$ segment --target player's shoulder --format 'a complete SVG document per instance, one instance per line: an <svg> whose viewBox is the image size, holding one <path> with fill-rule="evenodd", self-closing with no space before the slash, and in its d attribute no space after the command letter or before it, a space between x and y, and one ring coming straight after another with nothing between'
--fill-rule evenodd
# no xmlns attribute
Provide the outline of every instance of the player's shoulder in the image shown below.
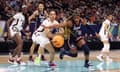
<svg viewBox="0 0 120 72"><path fill-rule="evenodd" d="M49 19L46 19L42 22L49 22Z"/></svg>
<svg viewBox="0 0 120 72"><path fill-rule="evenodd" d="M25 16L20 12L18 13L17 13L12 17L16 19L16 18L20 18Z"/></svg>
<svg viewBox="0 0 120 72"><path fill-rule="evenodd" d="M44 24L48 24L50 22L48 21L50 20L46 19L41 23Z"/></svg>
<svg viewBox="0 0 120 72"><path fill-rule="evenodd" d="M106 24L110 24L110 20L107 19L103 22Z"/></svg>
<svg viewBox="0 0 120 72"><path fill-rule="evenodd" d="M14 15L14 16L17 15L21 15L23 14L19 12Z"/></svg>
<svg viewBox="0 0 120 72"><path fill-rule="evenodd" d="M104 21L107 22L107 23L111 21L107 19Z"/></svg>
<svg viewBox="0 0 120 72"><path fill-rule="evenodd" d="M59 23L57 20L54 20L55 25L56 24L60 24Z"/></svg>

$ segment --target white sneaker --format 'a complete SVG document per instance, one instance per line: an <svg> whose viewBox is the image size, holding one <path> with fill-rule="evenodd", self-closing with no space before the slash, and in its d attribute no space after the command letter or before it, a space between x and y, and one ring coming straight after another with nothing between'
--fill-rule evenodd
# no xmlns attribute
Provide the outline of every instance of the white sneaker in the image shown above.
<svg viewBox="0 0 120 72"><path fill-rule="evenodd" d="M113 60L110 58L106 58L106 62L110 62L110 64Z"/></svg>
<svg viewBox="0 0 120 72"><path fill-rule="evenodd" d="M26 63L22 61L21 57L17 58L17 61L16 62L21 65L26 65Z"/></svg>
<svg viewBox="0 0 120 72"><path fill-rule="evenodd" d="M9 57L8 63L17 65L17 62L14 60L10 58Z"/></svg>
<svg viewBox="0 0 120 72"><path fill-rule="evenodd" d="M36 57L34 61L34 64L38 66L40 66L41 61L40 57Z"/></svg>
<svg viewBox="0 0 120 72"><path fill-rule="evenodd" d="M103 56L97 56L97 59L102 62L104 61L102 57Z"/></svg>

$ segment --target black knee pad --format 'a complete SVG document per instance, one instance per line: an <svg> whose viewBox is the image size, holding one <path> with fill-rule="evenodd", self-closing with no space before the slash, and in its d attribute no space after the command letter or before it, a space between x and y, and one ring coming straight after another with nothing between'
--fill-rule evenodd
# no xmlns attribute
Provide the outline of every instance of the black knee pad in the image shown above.
<svg viewBox="0 0 120 72"><path fill-rule="evenodd" d="M81 46L83 47L83 50L85 55L89 55L90 48L86 45Z"/></svg>

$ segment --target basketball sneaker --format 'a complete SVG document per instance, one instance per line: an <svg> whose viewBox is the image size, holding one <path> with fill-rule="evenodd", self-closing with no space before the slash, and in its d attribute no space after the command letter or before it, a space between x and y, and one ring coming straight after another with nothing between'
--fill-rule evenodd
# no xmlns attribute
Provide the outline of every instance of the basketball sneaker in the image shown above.
<svg viewBox="0 0 120 72"><path fill-rule="evenodd" d="M19 64L22 65L26 65L25 62L23 62L21 57L18 57L16 61L18 65Z"/></svg>
<svg viewBox="0 0 120 72"><path fill-rule="evenodd" d="M17 64L15 58L13 58L11 53L10 51L9 56L8 63L13 64Z"/></svg>
<svg viewBox="0 0 120 72"><path fill-rule="evenodd" d="M58 67L56 66L58 65L53 62L49 62L49 67Z"/></svg>
<svg viewBox="0 0 120 72"><path fill-rule="evenodd" d="M41 60L39 56L37 56L34 61L35 66L36 65L40 65Z"/></svg>
<svg viewBox="0 0 120 72"><path fill-rule="evenodd" d="M104 60L103 61L103 56L97 56L97 58L98 60L103 62Z"/></svg>
<svg viewBox="0 0 120 72"><path fill-rule="evenodd" d="M17 64L15 60L16 59L10 58L8 59L8 63L13 64Z"/></svg>
<svg viewBox="0 0 120 72"><path fill-rule="evenodd" d="M85 62L84 67L88 68L92 66L94 66L88 63L86 63Z"/></svg>

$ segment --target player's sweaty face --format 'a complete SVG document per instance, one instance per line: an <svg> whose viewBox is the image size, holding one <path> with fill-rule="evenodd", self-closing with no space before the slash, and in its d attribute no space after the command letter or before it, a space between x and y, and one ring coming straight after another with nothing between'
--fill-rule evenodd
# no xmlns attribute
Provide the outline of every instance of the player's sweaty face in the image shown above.
<svg viewBox="0 0 120 72"><path fill-rule="evenodd" d="M70 20L67 21L67 25L70 29L73 25L71 20Z"/></svg>
<svg viewBox="0 0 120 72"><path fill-rule="evenodd" d="M56 13L53 11L51 11L49 17L51 18L49 19L55 20L56 16Z"/></svg>
<svg viewBox="0 0 120 72"><path fill-rule="evenodd" d="M74 17L75 24L78 24L80 22L80 18L78 17Z"/></svg>
<svg viewBox="0 0 120 72"><path fill-rule="evenodd" d="M41 12L44 8L43 4L39 4L39 9Z"/></svg>

